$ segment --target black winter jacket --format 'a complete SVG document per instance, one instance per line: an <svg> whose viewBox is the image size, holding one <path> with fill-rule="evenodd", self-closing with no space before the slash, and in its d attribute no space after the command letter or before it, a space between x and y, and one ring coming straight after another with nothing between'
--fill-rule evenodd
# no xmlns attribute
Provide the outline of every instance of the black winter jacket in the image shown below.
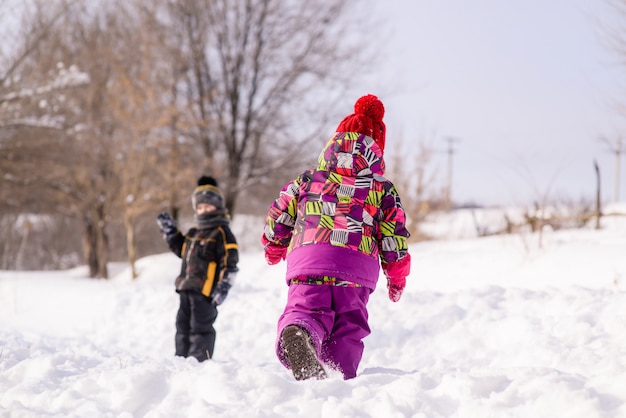
<svg viewBox="0 0 626 418"><path fill-rule="evenodd" d="M168 246L174 253L182 259L181 271L175 282L177 292L183 290L191 290L200 292L205 296L210 297L218 282L238 271L238 246L234 236L227 224L223 224L204 229L192 228L184 235L179 232L167 239Z"/></svg>

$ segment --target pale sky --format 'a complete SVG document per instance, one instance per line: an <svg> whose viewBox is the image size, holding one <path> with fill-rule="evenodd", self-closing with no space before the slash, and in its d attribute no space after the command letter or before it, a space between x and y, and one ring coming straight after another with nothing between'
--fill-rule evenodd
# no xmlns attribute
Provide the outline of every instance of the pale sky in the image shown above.
<svg viewBox="0 0 626 418"><path fill-rule="evenodd" d="M604 44L598 22L610 19L610 10L603 0L393 0L377 3L377 12L392 33L384 59L376 63L380 68L373 82L365 87L381 97L386 106L387 148L393 147L394 138L402 137L406 143L427 140L439 149L434 161L442 184L447 180L446 136L457 138L453 160L453 199L458 202L507 205L529 203L547 194L555 199L594 200L596 183L593 161L597 160L601 168L603 201L610 202L615 196L615 157L598 138L604 136L615 141L622 132L626 148L626 118L619 116L612 101L622 95L626 99L616 55ZM626 157L622 154L619 199L626 201Z"/></svg>
<svg viewBox="0 0 626 418"><path fill-rule="evenodd" d="M614 101L621 96L626 104L626 77L620 77L625 68L617 66L617 55L604 45L599 22L616 23L605 0L395 0L381 1L373 0L367 5L382 24L367 31L388 39L372 64L373 79L362 86L362 93L378 94L386 106L387 152L392 152L395 139L402 139L406 145L426 141L438 150L429 168L438 173L439 188L444 187L447 179L447 137L455 138L454 144L452 197L456 202L505 205L528 204L548 194L552 199L595 200L596 181L593 160L597 160L601 168L603 201L626 200L626 152L622 153L618 192L615 191L616 161L608 146L597 139L602 136L616 143L621 134L626 149L626 117L618 115ZM402 149L409 161L413 151Z"/></svg>

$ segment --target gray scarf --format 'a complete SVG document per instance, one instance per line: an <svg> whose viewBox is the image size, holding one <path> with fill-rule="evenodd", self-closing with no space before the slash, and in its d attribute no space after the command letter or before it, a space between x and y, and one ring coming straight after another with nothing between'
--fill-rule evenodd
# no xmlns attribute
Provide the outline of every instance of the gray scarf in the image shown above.
<svg viewBox="0 0 626 418"><path fill-rule="evenodd" d="M213 211L208 213L204 213L200 215L196 214L195 216L195 220L197 224L200 229L208 229L213 228L220 225L228 225L230 221L230 217L225 209L217 209Z"/></svg>

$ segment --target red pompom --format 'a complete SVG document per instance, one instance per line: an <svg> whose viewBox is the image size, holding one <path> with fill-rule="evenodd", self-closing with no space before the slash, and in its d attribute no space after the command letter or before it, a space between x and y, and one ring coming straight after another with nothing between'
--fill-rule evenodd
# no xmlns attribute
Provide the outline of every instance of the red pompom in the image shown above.
<svg viewBox="0 0 626 418"><path fill-rule="evenodd" d="M384 107L381 101L374 95L369 94L364 96L363 96L356 101L354 108L356 114L361 114L367 116L376 122L381 122L384 116Z"/></svg>
<svg viewBox="0 0 626 418"><path fill-rule="evenodd" d="M341 121L335 132L355 132L369 136L374 140L382 152L384 153L386 132L386 127L382 120L385 112L382 102L374 95L368 94L358 99L354 106L355 113L347 116Z"/></svg>

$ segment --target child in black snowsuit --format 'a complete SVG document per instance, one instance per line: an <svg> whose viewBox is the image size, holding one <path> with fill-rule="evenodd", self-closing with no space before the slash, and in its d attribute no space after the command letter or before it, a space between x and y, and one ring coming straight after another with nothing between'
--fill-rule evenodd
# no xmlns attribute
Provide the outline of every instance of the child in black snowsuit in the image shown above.
<svg viewBox="0 0 626 418"><path fill-rule="evenodd" d="M237 276L238 246L235 238L229 227L230 218L224 206L224 199L215 179L207 176L201 176L191 197L197 226L193 227L184 235L178 230L174 219L167 213L161 213L156 217L160 230L170 249L182 259L181 271L175 282L176 290L181 298L176 320L176 329L175 344L177 356L194 357L199 361L210 359L213 355L216 336L216 332L213 326L218 313L217 308L225 299Z"/></svg>

